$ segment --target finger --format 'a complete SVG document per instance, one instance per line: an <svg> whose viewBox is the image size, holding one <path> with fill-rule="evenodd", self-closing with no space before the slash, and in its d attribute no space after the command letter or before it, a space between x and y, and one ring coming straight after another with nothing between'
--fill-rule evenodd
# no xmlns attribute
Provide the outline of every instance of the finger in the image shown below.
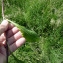
<svg viewBox="0 0 63 63"><path fill-rule="evenodd" d="M6 50L3 45L2 47L1 45L0 49L0 53L4 55L6 58ZM0 57L1 57L1 56L0 55Z"/></svg>
<svg viewBox="0 0 63 63"><path fill-rule="evenodd" d="M3 25L0 25L0 35L5 32L7 28Z"/></svg>
<svg viewBox="0 0 63 63"><path fill-rule="evenodd" d="M14 27L8 31L7 36L8 38L12 36L18 32L19 31L17 27Z"/></svg>
<svg viewBox="0 0 63 63"><path fill-rule="evenodd" d="M11 45L10 44L10 48L11 52L15 52L13 51L17 50L17 48L18 48L24 44L25 42L25 38L20 38L20 39L16 41L16 42Z"/></svg>
<svg viewBox="0 0 63 63"><path fill-rule="evenodd" d="M15 26L12 24L10 22L8 28L9 30L13 28Z"/></svg>
<svg viewBox="0 0 63 63"><path fill-rule="evenodd" d="M14 35L12 37L8 38L8 44L11 45L12 44L17 40L22 37L22 35L20 31L18 32Z"/></svg>
<svg viewBox="0 0 63 63"><path fill-rule="evenodd" d="M5 37L0 36L0 43L5 40Z"/></svg>
<svg viewBox="0 0 63 63"><path fill-rule="evenodd" d="M6 37L5 38L5 33L3 33L2 35L1 33L0 40L0 45L5 45Z"/></svg>
<svg viewBox="0 0 63 63"><path fill-rule="evenodd" d="M8 22L9 21L5 20L1 23L0 28L0 35L5 32L8 28Z"/></svg>
<svg viewBox="0 0 63 63"><path fill-rule="evenodd" d="M14 27L8 31L7 36L8 38L12 36L18 32L19 31L17 27Z"/></svg>

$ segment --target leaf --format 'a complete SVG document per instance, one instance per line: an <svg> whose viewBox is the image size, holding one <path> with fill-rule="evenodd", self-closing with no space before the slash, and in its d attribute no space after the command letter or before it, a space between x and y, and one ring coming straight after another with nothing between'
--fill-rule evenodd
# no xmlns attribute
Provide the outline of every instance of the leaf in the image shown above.
<svg viewBox="0 0 63 63"><path fill-rule="evenodd" d="M12 21L8 20L9 22L13 24L20 30L22 34L25 38L27 41L32 42L36 42L40 39L39 38L36 32L26 29L24 26L20 26L20 25Z"/></svg>

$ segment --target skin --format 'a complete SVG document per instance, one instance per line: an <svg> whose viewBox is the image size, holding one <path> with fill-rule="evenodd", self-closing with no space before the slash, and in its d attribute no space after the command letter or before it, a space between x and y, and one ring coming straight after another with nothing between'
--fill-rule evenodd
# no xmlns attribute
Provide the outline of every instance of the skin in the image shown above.
<svg viewBox="0 0 63 63"><path fill-rule="evenodd" d="M19 31L17 27L16 27L12 24L8 23L8 21L4 20L0 25L0 63L4 63L6 60L6 38L7 36L7 41L9 45L11 51L13 52L25 43L25 39L26 38L22 37L22 33Z"/></svg>

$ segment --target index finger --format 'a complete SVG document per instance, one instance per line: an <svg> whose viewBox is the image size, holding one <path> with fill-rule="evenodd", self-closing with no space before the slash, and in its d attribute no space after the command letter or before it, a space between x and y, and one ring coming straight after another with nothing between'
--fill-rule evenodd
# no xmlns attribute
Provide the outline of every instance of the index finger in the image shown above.
<svg viewBox="0 0 63 63"><path fill-rule="evenodd" d="M14 27L16 27L11 23L10 22L8 28L9 30L12 29Z"/></svg>

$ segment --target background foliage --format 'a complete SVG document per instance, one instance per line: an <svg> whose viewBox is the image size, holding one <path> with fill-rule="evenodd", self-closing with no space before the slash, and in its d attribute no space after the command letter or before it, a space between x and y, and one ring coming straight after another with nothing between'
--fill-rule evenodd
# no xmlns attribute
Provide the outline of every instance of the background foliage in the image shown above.
<svg viewBox="0 0 63 63"><path fill-rule="evenodd" d="M11 0L13 1L9 0L6 0L5 3L5 14L6 18L10 19L21 25L22 25L29 29L36 31L36 33L40 36L41 40L38 42L34 42L32 43L26 42L24 45L14 52L14 54L19 60L24 61L21 63L63 63L63 0ZM11 56L9 58L9 63L17 63L15 59ZM0 20L2 20L1 13L1 2L0 5Z"/></svg>

